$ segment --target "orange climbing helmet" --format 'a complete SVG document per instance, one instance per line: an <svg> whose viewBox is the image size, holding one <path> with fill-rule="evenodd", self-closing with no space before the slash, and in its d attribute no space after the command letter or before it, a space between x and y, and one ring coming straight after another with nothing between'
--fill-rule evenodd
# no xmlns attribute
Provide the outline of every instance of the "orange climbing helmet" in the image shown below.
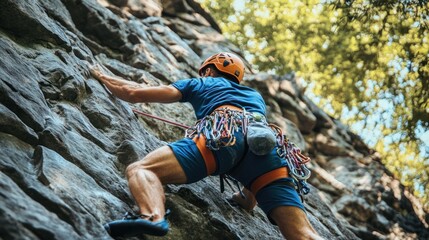
<svg viewBox="0 0 429 240"><path fill-rule="evenodd" d="M212 65L218 70L223 73L227 74L235 78L235 80L239 83L242 81L244 74L245 67L243 61L237 55L230 53L226 52L222 52L211 56L206 59L202 64L199 70L200 77L201 75L202 77L203 71L208 65Z"/></svg>

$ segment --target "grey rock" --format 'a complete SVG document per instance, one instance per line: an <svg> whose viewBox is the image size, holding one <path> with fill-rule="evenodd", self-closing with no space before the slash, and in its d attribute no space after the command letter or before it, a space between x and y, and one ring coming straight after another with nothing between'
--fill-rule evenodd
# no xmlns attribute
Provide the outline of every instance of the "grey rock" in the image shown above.
<svg viewBox="0 0 429 240"><path fill-rule="evenodd" d="M126 167L160 146L183 137L183 130L160 121L145 117L135 117L134 108L189 126L196 121L190 104L129 104L115 97L89 74L88 65L99 63L105 72L148 86L167 85L181 78L198 77L198 65L208 56L220 51L231 51L243 56L239 47L226 40L213 18L192 0L157 1L123 0L108 1L80 0L19 1L5 0L0 2L0 133L0 239L111 239L102 227L105 222L122 217L124 211L136 211L136 206L129 192L124 173ZM267 102L268 119L282 128L286 136L313 159L309 167L315 171L309 180L311 191L304 199L308 218L317 231L326 239L427 239L429 235L427 227L428 215L410 196L403 185L388 172L381 162L379 155L369 148L339 120L333 120L305 96L293 73L281 76L264 73L253 74L250 64L246 63L246 76L243 84L257 89ZM224 193L220 194L218 177L209 177L199 182L188 185L166 185L166 207L171 209L169 239L283 239L278 228L272 225L259 207L250 212L234 207L226 199L236 190L227 186ZM144 235L143 239L155 239Z"/></svg>
<svg viewBox="0 0 429 240"><path fill-rule="evenodd" d="M363 222L367 221L374 216L374 212L371 208L371 207L364 199L359 197L346 195L346 196L341 197L340 199L336 201L335 206L338 212L348 216L358 221Z"/></svg>
<svg viewBox="0 0 429 240"><path fill-rule="evenodd" d="M294 99L289 95L283 92L279 92L274 98L278 101L282 108L282 110L288 118L296 124L303 133L310 133L316 124L316 118L313 114L307 107L305 103L298 99Z"/></svg>
<svg viewBox="0 0 429 240"><path fill-rule="evenodd" d="M18 138L32 145L36 145L38 141L38 137L34 130L25 125L14 113L4 106L5 105L0 104L0 131L6 133L13 135Z"/></svg>

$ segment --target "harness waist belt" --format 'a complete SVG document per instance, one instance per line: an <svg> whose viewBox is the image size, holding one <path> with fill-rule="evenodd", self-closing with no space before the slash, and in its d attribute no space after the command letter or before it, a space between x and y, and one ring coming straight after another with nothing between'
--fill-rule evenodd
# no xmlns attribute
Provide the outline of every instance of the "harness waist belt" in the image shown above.
<svg viewBox="0 0 429 240"><path fill-rule="evenodd" d="M215 110L227 109L235 111L239 111L241 112L244 110L241 108L236 106L230 105L222 105L218 107Z"/></svg>
<svg viewBox="0 0 429 240"><path fill-rule="evenodd" d="M256 195L260 189L273 182L280 179L289 177L289 175L287 167L281 167L283 168L278 168L264 174L258 177L254 180L250 186L250 190L256 197Z"/></svg>

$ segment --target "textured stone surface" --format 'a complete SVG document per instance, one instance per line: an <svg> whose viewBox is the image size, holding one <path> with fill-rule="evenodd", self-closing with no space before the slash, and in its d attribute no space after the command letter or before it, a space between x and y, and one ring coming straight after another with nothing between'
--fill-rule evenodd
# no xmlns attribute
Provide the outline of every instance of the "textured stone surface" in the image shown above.
<svg viewBox="0 0 429 240"><path fill-rule="evenodd" d="M102 65L104 72L150 86L171 83L181 78L196 77L199 65L205 57L219 51L231 51L241 55L240 50L225 39L211 16L192 0L51 0L47 1L37 0L22 1L4 0L0 2L0 132L0 239L110 239L101 225L135 209L123 172L127 165L141 158L154 149L183 136L183 130L153 119L137 117L132 111L133 107L187 125L193 124L195 117L189 104L128 104L114 97L101 84L90 77L87 65L95 63ZM269 120L282 128L290 139L314 159L309 166L313 171L310 194L305 197L308 217L318 232L327 239L425 239L429 237L426 222L429 218L418 203L382 165L378 155L368 148L357 135L350 132L341 122L330 117L304 96L293 75L277 76L264 73L253 75L248 73L244 84L258 89L266 100ZM165 187L167 198L166 206L172 210L170 218L171 228L166 239L282 239L278 228L270 224L260 209L248 212L230 205L226 199L234 191L227 186L225 193L220 194L218 178L210 177L200 182L188 185L170 185ZM156 239L142 235L141 239Z"/></svg>

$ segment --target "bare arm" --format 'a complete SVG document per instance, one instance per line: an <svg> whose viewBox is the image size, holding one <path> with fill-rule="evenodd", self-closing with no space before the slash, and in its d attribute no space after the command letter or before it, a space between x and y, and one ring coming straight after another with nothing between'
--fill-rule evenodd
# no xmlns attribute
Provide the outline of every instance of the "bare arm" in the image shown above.
<svg viewBox="0 0 429 240"><path fill-rule="evenodd" d="M113 94L119 98L128 102L134 103L141 102L152 102L169 103L178 101L182 98L182 94L179 90L172 86L160 86L146 87L134 82L125 80L120 78L106 75L100 72L99 70L92 68L91 71L92 76L104 84Z"/></svg>

